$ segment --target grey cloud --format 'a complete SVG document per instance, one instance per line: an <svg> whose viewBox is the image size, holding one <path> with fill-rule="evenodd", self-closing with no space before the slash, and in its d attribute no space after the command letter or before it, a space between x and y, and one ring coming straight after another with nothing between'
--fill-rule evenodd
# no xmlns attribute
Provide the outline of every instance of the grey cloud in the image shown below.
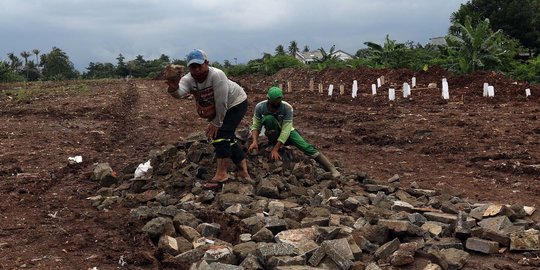
<svg viewBox="0 0 540 270"><path fill-rule="evenodd" d="M275 47L280 44L286 47L293 39L302 47L307 44L311 49L328 48L335 44L336 48L355 53L367 41L381 43L388 33L391 38L403 42L409 40L425 44L430 37L444 35L449 27L449 16L466 0L386 0L382 1L352 0L325 1L289 0L264 1L260 0L223 0L189 1L159 0L146 1L128 0L46 0L2 0L0 4L0 59L5 59L7 53L37 48L46 53L55 45L66 52L79 70L83 70L91 62L116 62L116 57L120 52L130 60L140 53L147 59L157 58L162 52L173 58L183 58L191 48L204 48L212 60L220 62L237 58L239 63L244 63L251 59L260 58L264 52L273 53Z"/></svg>

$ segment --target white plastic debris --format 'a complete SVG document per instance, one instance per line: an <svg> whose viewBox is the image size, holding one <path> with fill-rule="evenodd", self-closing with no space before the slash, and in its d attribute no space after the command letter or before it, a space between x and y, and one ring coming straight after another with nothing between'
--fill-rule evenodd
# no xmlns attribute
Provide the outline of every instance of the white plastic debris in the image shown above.
<svg viewBox="0 0 540 270"><path fill-rule="evenodd" d="M525 91L526 93L526 97L529 97L531 95L531 91L528 87Z"/></svg>
<svg viewBox="0 0 540 270"><path fill-rule="evenodd" d="M416 87L416 77L412 77L411 84L413 89L414 88Z"/></svg>
<svg viewBox="0 0 540 270"><path fill-rule="evenodd" d="M330 84L328 90L328 96L332 96L333 92L333 84Z"/></svg>
<svg viewBox="0 0 540 270"><path fill-rule="evenodd" d="M377 91L376 89L376 85L374 84L372 84L372 94L373 96L376 95Z"/></svg>
<svg viewBox="0 0 540 270"><path fill-rule="evenodd" d="M82 156L78 155L80 156L68 157L68 160L70 164L82 163Z"/></svg>
<svg viewBox="0 0 540 270"><path fill-rule="evenodd" d="M134 176L135 179L141 178L151 171L152 168L150 159L147 162L139 164L139 165L136 170Z"/></svg>
<svg viewBox="0 0 540 270"><path fill-rule="evenodd" d="M121 255L118 262L119 265L122 266L122 267L127 265L127 262L125 262L124 257L125 256Z"/></svg>
<svg viewBox="0 0 540 270"><path fill-rule="evenodd" d="M489 85L488 83L484 83L483 86L483 96L486 97L488 96L488 89Z"/></svg>

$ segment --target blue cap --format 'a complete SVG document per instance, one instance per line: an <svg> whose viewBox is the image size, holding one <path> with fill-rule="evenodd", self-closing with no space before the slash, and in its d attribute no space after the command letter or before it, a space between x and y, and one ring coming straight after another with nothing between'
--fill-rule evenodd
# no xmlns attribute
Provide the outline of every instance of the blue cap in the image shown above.
<svg viewBox="0 0 540 270"><path fill-rule="evenodd" d="M199 49L193 49L187 56L187 66L189 66L194 63L199 64L204 64L204 62L208 60L207 56L205 52Z"/></svg>

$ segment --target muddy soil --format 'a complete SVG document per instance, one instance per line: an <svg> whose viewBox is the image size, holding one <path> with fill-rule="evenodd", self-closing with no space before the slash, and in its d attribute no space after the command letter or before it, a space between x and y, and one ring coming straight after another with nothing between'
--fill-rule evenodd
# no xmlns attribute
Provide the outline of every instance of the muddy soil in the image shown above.
<svg viewBox="0 0 540 270"><path fill-rule="evenodd" d="M380 179L386 179L398 173L404 186L416 182L420 187L439 190L473 200L540 206L540 86L512 81L498 74L483 72L461 77L452 75L441 69L433 68L427 72L415 73L405 70L326 70L317 72L305 70L284 70L272 77L254 76L234 78L246 88L251 106L241 125L249 126L255 104L265 98L264 91L276 79L286 87L289 79L293 91L285 94L285 99L295 108L294 125L306 138L328 156L338 162L342 171L361 171ZM140 80L102 80L98 81L53 82L0 85L0 269L28 268L35 269L160 269L152 244L140 230L144 223L131 217L127 209L118 206L112 210L98 211L86 198L94 195L100 186L88 178L97 163L107 162L119 172L128 165L144 161L150 150L179 141L193 132L205 130L207 123L196 116L193 99L176 100L168 96L163 82ZM488 257L476 255L466 268L475 270L479 265L519 268L517 261L524 256L521 252ZM411 98L401 99L401 84L417 76L418 89L413 89ZM450 101L441 99L440 80L447 77L450 87ZM482 98L482 86L485 81L496 87L495 98ZM371 96L371 85L382 74L387 82L375 96ZM356 99L350 98L352 79L358 80L360 91ZM326 91L329 84L335 84L333 96L317 93L320 82ZM389 103L387 90L391 85L397 89L397 100ZM84 162L70 165L67 158L81 155ZM533 96L525 98L525 88L531 88ZM339 95L339 86L345 83L345 95ZM426 88L430 82L438 83L438 88ZM310 79L314 81L315 91L309 91Z"/></svg>

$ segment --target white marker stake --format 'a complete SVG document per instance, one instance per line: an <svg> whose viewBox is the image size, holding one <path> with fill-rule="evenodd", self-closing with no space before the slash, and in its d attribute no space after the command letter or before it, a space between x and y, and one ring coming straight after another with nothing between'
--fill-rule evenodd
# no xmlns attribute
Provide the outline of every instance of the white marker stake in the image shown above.
<svg viewBox="0 0 540 270"><path fill-rule="evenodd" d="M374 84L372 84L372 94L373 96L376 95L377 91L376 85Z"/></svg>
<svg viewBox="0 0 540 270"><path fill-rule="evenodd" d="M449 89L447 80L444 78L442 81L442 93L443 99L448 100L449 98Z"/></svg>
<svg viewBox="0 0 540 270"><path fill-rule="evenodd" d="M379 77L377 80L377 88L381 87L381 80Z"/></svg>
<svg viewBox="0 0 540 270"><path fill-rule="evenodd" d="M356 98L357 96L358 87L357 80L355 80L353 81L352 92L352 98Z"/></svg>
<svg viewBox="0 0 540 270"><path fill-rule="evenodd" d="M407 98L409 94L408 91L408 83L403 83L403 88L402 86L403 93L403 97L406 98Z"/></svg>
<svg viewBox="0 0 540 270"><path fill-rule="evenodd" d="M413 88L417 87L416 86L416 77L412 77L412 83L411 81L412 87Z"/></svg>
<svg viewBox="0 0 540 270"><path fill-rule="evenodd" d="M328 90L328 95L331 96L332 96L333 92L333 86L334 85L330 84Z"/></svg>
<svg viewBox="0 0 540 270"><path fill-rule="evenodd" d="M488 83L484 83L483 86L483 96L486 97L488 96L488 89L489 85Z"/></svg>
<svg viewBox="0 0 540 270"><path fill-rule="evenodd" d="M390 101L394 101L395 99L395 90L394 88L390 88L389 91L389 99Z"/></svg>
<svg viewBox="0 0 540 270"><path fill-rule="evenodd" d="M531 90L530 89L526 89L525 91L526 95L526 97L529 97L531 94Z"/></svg>
<svg viewBox="0 0 540 270"><path fill-rule="evenodd" d="M494 97L495 93L494 88L494 86L488 86L488 97Z"/></svg>

